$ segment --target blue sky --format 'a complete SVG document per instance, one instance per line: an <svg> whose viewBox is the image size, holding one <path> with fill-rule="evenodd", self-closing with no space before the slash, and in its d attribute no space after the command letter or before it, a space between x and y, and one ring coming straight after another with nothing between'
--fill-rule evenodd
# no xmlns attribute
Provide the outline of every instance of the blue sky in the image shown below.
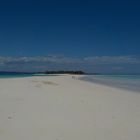
<svg viewBox="0 0 140 140"><path fill-rule="evenodd" d="M8 1L0 2L0 70L17 71L33 71L56 70L62 70L81 69L90 72L113 73L140 73L140 17L139 19L140 11L140 2L136 1L126 1L120 0L114 1L100 0L96 1L92 0L65 0L41 1L34 0Z"/></svg>

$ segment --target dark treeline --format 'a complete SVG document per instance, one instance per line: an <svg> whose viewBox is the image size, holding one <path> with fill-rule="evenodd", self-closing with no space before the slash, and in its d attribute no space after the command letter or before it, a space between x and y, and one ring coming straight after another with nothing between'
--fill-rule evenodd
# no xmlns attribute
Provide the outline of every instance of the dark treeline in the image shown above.
<svg viewBox="0 0 140 140"><path fill-rule="evenodd" d="M86 73L82 71L52 71L38 72L16 72L4 71L0 71L0 74L3 75L14 75L27 74L41 74L39 73L47 74L78 74L81 75Z"/></svg>
<svg viewBox="0 0 140 140"><path fill-rule="evenodd" d="M46 71L45 74L78 74L81 75L86 73L82 71L81 71Z"/></svg>

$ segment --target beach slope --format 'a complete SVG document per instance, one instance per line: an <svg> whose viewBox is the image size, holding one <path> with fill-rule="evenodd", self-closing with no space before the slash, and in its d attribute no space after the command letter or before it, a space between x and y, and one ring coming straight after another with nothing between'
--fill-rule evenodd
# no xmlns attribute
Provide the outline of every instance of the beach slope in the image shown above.
<svg viewBox="0 0 140 140"><path fill-rule="evenodd" d="M140 94L133 92L105 86L80 80L70 75L63 75L59 76L38 76L22 78L0 79L0 140L138 140L140 137Z"/></svg>

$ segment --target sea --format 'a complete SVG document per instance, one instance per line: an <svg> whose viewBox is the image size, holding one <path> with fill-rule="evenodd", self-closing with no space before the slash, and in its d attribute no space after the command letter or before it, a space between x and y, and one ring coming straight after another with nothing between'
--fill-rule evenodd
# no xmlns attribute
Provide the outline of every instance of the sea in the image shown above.
<svg viewBox="0 0 140 140"><path fill-rule="evenodd" d="M131 74L127 75L87 75L79 79L84 80L91 82L104 85L109 86L116 88L119 88L132 91L140 93L140 74L134 75L129 75Z"/></svg>
<svg viewBox="0 0 140 140"><path fill-rule="evenodd" d="M40 76L50 76L50 75L38 73L24 73L10 72L0 72L0 79L5 78L20 78L27 77Z"/></svg>

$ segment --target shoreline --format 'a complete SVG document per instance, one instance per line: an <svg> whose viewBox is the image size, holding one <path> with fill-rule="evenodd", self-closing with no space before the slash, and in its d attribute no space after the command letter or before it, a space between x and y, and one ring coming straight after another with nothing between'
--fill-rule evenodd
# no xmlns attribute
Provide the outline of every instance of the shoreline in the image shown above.
<svg viewBox="0 0 140 140"><path fill-rule="evenodd" d="M89 75L87 78L87 76L83 76L78 79L81 80L82 80L93 83L94 84L99 84L101 85L110 87L123 90L125 91L129 91L133 92L140 93L140 84L137 84L140 82L136 81L131 80L133 81L130 80L130 79L126 81L127 80L122 79L122 81L117 79L109 79L105 77L106 78L102 77L91 77L90 79Z"/></svg>

